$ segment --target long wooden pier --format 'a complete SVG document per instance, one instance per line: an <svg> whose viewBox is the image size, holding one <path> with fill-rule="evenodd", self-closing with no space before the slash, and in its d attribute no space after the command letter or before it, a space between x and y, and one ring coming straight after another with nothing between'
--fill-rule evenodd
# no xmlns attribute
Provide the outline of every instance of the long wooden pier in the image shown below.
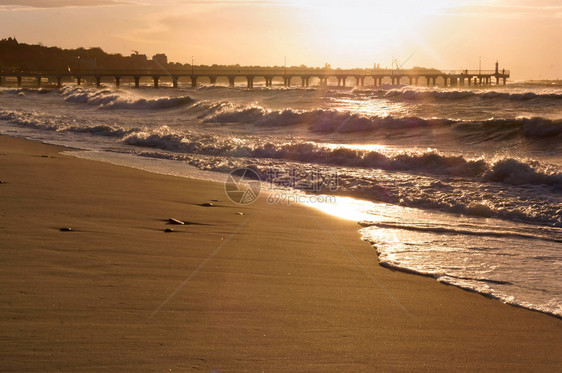
<svg viewBox="0 0 562 373"><path fill-rule="evenodd" d="M373 86L381 86L384 81L394 85L406 82L411 85L425 84L431 86L455 87L468 85L483 86L506 84L506 80L510 77L510 71L505 69L499 70L497 62L495 70L448 70L426 69L352 69L344 70L340 69L316 68L297 69L289 68L250 68L246 69L230 68L195 67L191 69L173 70L102 70L98 69L75 71L52 71L34 72L12 71L0 69L0 85L7 83L6 78L14 79L18 87L22 87L23 79L35 81L35 86L40 87L45 78L56 82L58 88L62 86L63 79L67 81L76 81L79 86L87 78L93 78L97 86L101 86L102 80L112 79L118 88L124 78L128 78L134 82L135 87L139 87L142 79L150 79L155 87L159 87L160 81L166 79L172 82L173 87L178 87L180 79L186 79L192 87L196 87L199 81L206 79L213 85L220 79L226 80L229 87L234 87L236 79L245 79L248 88L253 88L255 79L265 80L265 87L272 87L274 79L279 79L285 87L290 87L293 79L300 79L301 87L309 87L311 79L318 79L318 85L323 87L328 86L329 79L340 87L345 87L348 83L348 79L354 79L355 86L363 86L370 81Z"/></svg>

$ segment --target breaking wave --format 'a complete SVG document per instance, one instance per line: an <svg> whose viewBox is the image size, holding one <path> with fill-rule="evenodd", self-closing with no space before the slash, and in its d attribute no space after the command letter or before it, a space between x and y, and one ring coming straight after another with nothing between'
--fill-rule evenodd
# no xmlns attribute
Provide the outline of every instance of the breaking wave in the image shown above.
<svg viewBox="0 0 562 373"><path fill-rule="evenodd" d="M486 91L456 90L426 90L428 91L418 90L403 89L401 90L390 90L383 93L385 98L399 99L409 101L428 101L451 100L462 100L471 99L494 100L519 101L542 100L562 100L562 94L552 93L544 93L524 92L520 93L508 92Z"/></svg>
<svg viewBox="0 0 562 373"><path fill-rule="evenodd" d="M434 150L424 151L402 151L391 153L384 150L367 150L342 147L332 147L312 142L295 140L290 141L266 140L252 137L242 139L186 130L176 131L164 126L155 129L125 128L114 124L86 123L76 123L61 116L47 116L29 112L0 111L0 118L19 125L47 130L83 133L118 137L124 143L130 145L155 148L183 153L242 158L265 158L344 167L358 167L391 171L409 172L460 177L477 178L484 181L497 182L513 185L548 185L562 190L562 174L558 168L546 166L536 161L528 161L512 158L503 158L495 160L487 160L483 158L472 159L461 155L447 155ZM394 119L384 118L381 123L394 126L431 125L436 122L417 119ZM313 124L317 126L327 126L323 119L318 120L318 114L332 119L340 115L344 118L356 118L344 113L325 111L306 112L317 120ZM303 119L300 114L287 110L273 115L267 114L261 118L272 120L287 116ZM544 125L541 120L521 120L522 126L535 124L540 126ZM249 109L244 115L251 118L262 112L260 109ZM357 118L358 123L366 125L374 125L372 120L365 118Z"/></svg>
<svg viewBox="0 0 562 373"><path fill-rule="evenodd" d="M85 89L78 87L68 86L62 89L61 94L67 102L86 104L96 106L101 109L131 109L150 110L169 109L193 104L195 100L188 96L174 97L144 98L123 92L119 92L108 89L97 90Z"/></svg>
<svg viewBox="0 0 562 373"><path fill-rule="evenodd" d="M417 117L405 117L399 118L390 116L384 117L373 116L369 117L350 112L333 110L323 110L301 111L290 109L278 111L268 111L261 107L238 107L224 103L219 106L215 104L206 114L201 116L206 122L237 123L251 123L257 126L272 127L293 126L298 125L307 126L310 131L321 133L348 133L370 131L399 129L420 128L449 127L462 135L480 135L482 140L493 140L518 136L529 138L547 138L558 137L562 135L562 119L554 120L539 117L507 119L494 119L479 121L456 121L448 119L425 119Z"/></svg>
<svg viewBox="0 0 562 373"><path fill-rule="evenodd" d="M527 161L511 158L507 158L491 161L482 158L472 159L461 156L446 155L436 151L402 152L391 154L384 151L375 151L355 149L341 147L333 148L310 142L297 141L281 143L256 139L223 138L209 134L185 133L174 132L165 126L153 131L142 131L130 133L122 139L126 144L138 146L155 148L183 153L230 157L278 159L288 161L346 167L374 168L389 171L398 171L462 177L477 178L483 181L498 182L514 185L548 185L562 190L562 174L553 167L549 167L534 161Z"/></svg>

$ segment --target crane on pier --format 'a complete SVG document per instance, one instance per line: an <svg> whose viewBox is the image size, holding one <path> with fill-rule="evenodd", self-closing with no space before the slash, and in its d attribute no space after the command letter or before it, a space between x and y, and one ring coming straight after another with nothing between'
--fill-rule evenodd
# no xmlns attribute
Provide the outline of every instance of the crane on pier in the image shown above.
<svg viewBox="0 0 562 373"><path fill-rule="evenodd" d="M402 63L399 62L398 58L393 57L392 60L391 70L392 69L394 72L394 66L396 66L396 71L400 70L406 63L410 58L414 56L416 52L414 52Z"/></svg>

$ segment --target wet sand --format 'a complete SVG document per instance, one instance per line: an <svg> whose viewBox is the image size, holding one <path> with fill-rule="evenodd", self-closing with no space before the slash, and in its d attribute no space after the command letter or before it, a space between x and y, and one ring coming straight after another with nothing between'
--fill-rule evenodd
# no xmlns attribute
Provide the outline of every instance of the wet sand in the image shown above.
<svg viewBox="0 0 562 373"><path fill-rule="evenodd" d="M269 205L263 197L249 206L237 206L228 200L222 184L166 176L60 155L62 148L6 137L0 139L0 217L0 369L12 371L225 371L252 371L497 370L534 370L553 371L562 369L562 320L550 316L514 307L422 277L379 267L373 247L361 240L356 223L339 219L303 206ZM197 224L168 225L169 217ZM199 206L214 199L214 207ZM73 228L70 232L59 231L64 227Z"/></svg>

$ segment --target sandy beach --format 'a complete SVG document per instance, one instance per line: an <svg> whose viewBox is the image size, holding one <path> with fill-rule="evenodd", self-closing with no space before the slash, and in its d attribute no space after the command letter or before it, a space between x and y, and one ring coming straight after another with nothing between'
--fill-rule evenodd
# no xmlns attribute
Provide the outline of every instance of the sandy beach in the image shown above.
<svg viewBox="0 0 562 373"><path fill-rule="evenodd" d="M562 321L554 317L515 307L426 278L381 268L372 246L361 240L357 223L339 219L303 206L269 205L263 197L249 206L238 206L228 200L222 184L165 176L61 155L63 148L6 137L0 137L0 206L0 331L1 371L211 371L234 372L245 371L453 371L495 370L512 371L556 371L562 369ZM194 224L168 225L168 218L180 219ZM212 207L199 205L217 200Z"/></svg>

